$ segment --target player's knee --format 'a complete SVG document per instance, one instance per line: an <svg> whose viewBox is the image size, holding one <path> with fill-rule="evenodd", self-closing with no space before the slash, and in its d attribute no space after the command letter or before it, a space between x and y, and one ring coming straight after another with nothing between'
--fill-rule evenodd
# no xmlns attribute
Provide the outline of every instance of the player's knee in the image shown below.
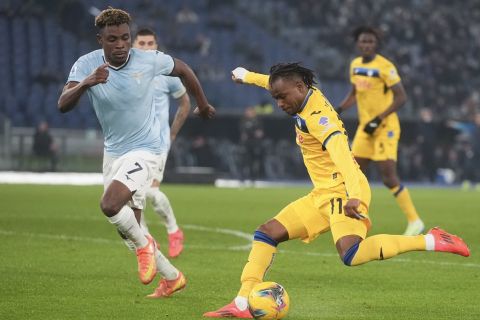
<svg viewBox="0 0 480 320"><path fill-rule="evenodd" d="M337 240L336 245L337 251L341 259L346 266L352 266L352 261L356 254L358 250L360 244L362 240L359 236L353 235L349 235L351 236L346 236L341 238Z"/></svg>
<svg viewBox="0 0 480 320"><path fill-rule="evenodd" d="M346 250L344 250L341 252L339 252L340 257L344 264L344 265L348 266L352 266L352 261L359 248L360 242L358 242Z"/></svg>
<svg viewBox="0 0 480 320"><path fill-rule="evenodd" d="M271 238L275 237L274 236L274 230L272 230L272 227L271 227L268 223L268 222L261 225L257 228L257 231L259 231L267 235Z"/></svg>
<svg viewBox="0 0 480 320"><path fill-rule="evenodd" d="M280 224L277 222L271 222L276 220L272 220L259 226L256 231L255 234L260 233L266 236L271 239L277 244L284 241L288 240L288 234L283 228L279 228L278 224Z"/></svg>
<svg viewBox="0 0 480 320"><path fill-rule="evenodd" d="M382 181L385 186L390 189L395 187L399 185L399 181L395 174L386 174L382 176Z"/></svg>
<svg viewBox="0 0 480 320"><path fill-rule="evenodd" d="M100 203L100 207L102 211L107 217L111 217L115 215L121 210L122 206L120 206L111 201L110 201L104 197L101 201Z"/></svg>

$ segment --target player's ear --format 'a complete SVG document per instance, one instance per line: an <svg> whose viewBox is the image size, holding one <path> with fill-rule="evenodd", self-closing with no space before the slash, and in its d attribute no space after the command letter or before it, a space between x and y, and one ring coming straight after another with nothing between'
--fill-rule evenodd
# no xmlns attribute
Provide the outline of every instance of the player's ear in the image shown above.
<svg viewBox="0 0 480 320"><path fill-rule="evenodd" d="M304 82L299 80L297 80L295 84L296 87L298 91L304 93L302 92L306 92L306 87Z"/></svg>

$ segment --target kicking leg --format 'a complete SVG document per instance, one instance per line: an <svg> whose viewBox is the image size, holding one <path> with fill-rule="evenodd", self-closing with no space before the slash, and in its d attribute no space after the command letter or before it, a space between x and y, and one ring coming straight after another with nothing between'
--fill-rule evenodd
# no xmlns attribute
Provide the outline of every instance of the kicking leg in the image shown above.
<svg viewBox="0 0 480 320"><path fill-rule="evenodd" d="M388 259L405 252L414 251L429 251L448 252L465 256L469 256L469 249L462 239L454 235L452 235L438 228L433 228L425 235L410 236L379 234L363 239L356 235L350 235L342 237L337 241L336 246L340 256L346 266L354 266L366 263L375 260L383 260Z"/></svg>

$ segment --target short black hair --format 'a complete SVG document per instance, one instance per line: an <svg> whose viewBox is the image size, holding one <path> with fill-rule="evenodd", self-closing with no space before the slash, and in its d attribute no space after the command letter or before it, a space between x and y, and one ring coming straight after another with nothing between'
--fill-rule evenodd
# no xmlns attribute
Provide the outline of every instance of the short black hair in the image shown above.
<svg viewBox="0 0 480 320"><path fill-rule="evenodd" d="M300 65L299 61L294 63L283 63L277 64L271 67L270 71L270 75L269 82L270 85L279 78L290 78L293 76L299 76L308 88L312 89L314 84L316 84L315 77L313 71Z"/></svg>
<svg viewBox="0 0 480 320"><path fill-rule="evenodd" d="M377 42L381 42L383 36L382 32L378 29L371 26L369 26L363 25L365 26L360 26L354 29L352 33L352 36L356 42L359 38L361 34L366 33L371 34L375 36L377 40Z"/></svg>
<svg viewBox="0 0 480 320"><path fill-rule="evenodd" d="M100 13L95 19L95 26L101 30L102 29L107 26L111 26L113 25L118 26L125 23L129 25L131 21L130 14L125 11L120 9L116 9L110 6L108 8L100 12Z"/></svg>
<svg viewBox="0 0 480 320"><path fill-rule="evenodd" d="M135 39L139 36L146 36L150 35L154 37L156 42L158 42L157 34L151 28L145 27L143 28L138 29L135 35L134 39Z"/></svg>

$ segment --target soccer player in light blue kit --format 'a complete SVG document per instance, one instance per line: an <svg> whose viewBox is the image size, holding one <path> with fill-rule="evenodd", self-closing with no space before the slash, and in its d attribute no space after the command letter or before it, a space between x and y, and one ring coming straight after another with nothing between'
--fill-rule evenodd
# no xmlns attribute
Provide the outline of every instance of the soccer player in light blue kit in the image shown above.
<svg viewBox="0 0 480 320"><path fill-rule="evenodd" d="M163 148L162 154L159 158L158 169L155 175L151 187L147 189L146 198L151 201L155 212L160 216L167 229L169 245L169 257L175 257L179 256L183 249L183 245L184 237L183 232L178 225L172 208L168 198L159 188L161 181L162 183L167 158L171 142L173 142L188 116L191 108L190 100L185 88L179 78L166 76L157 76L155 79L155 101L156 115L160 122L160 126ZM143 28L138 30L134 38L133 47L144 50L158 50L158 41L156 33L152 30L148 28ZM170 96L176 100L179 105L170 129L169 118ZM142 214L141 225L148 230L144 214ZM132 247L131 242L127 240L127 246Z"/></svg>
<svg viewBox="0 0 480 320"><path fill-rule="evenodd" d="M198 105L194 112L205 118L212 118L216 111L207 101L200 84L192 70L183 62L157 51L145 51L131 48L130 15L122 10L110 8L101 12L95 19L95 24L99 31L97 37L102 49L91 52L79 58L72 68L66 84L58 102L58 107L61 112L68 112L74 108L83 94L87 93L96 113L104 135L104 159L103 163L104 191L100 205L102 211L116 228L135 244L138 263L139 279L145 284L151 283L158 270L163 277L153 297L164 297L182 289L186 283L184 275L173 266L157 249L155 239L138 225L144 205L146 189L150 186L158 164L158 157L162 151L162 143L160 133L160 123L155 115L153 82L156 76L163 75L177 76L181 78L189 91L195 98Z"/></svg>

